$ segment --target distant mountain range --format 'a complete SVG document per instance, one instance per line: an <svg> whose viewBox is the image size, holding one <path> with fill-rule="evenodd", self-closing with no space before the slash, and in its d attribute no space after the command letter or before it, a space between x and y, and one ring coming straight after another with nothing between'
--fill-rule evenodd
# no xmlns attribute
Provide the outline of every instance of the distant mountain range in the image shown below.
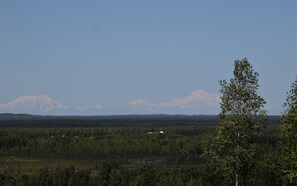
<svg viewBox="0 0 297 186"><path fill-rule="evenodd" d="M66 106L55 100L46 95L40 95L36 96L22 96L16 99L4 104L0 104L0 113L20 113L38 115L78 115L101 114L97 111L102 107L100 105L92 106L85 106L83 107L79 106L69 107L71 106Z"/></svg>
<svg viewBox="0 0 297 186"><path fill-rule="evenodd" d="M133 114L217 114L219 110L219 104L220 100L218 96L212 93L207 92L203 90L196 90L189 95L181 98L176 98L172 99L168 102L162 103L152 103L146 100L141 98L134 100L123 106L115 108L111 107L106 107L101 105L87 106L66 106L55 100L46 95L28 96L22 96L16 99L4 104L0 104L0 113L20 113L38 115L90 115Z"/></svg>
<svg viewBox="0 0 297 186"><path fill-rule="evenodd" d="M38 96L23 96L16 99L7 103L3 104L0 105L0 111L4 112L3 111L11 113L19 113L38 114L42 114L54 112L54 113L58 113L60 109L61 110L65 110L69 107L64 106L60 103L45 95L40 95Z"/></svg>

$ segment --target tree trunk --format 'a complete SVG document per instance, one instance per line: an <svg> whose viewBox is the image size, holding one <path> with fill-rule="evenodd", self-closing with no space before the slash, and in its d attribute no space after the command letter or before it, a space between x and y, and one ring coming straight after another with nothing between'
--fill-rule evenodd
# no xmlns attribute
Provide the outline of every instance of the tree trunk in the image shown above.
<svg viewBox="0 0 297 186"><path fill-rule="evenodd" d="M235 186L238 186L239 184L239 172L238 174L239 170L239 166L237 161L236 169L235 182ZM237 133L238 143L239 143L240 133L238 131ZM239 144L238 144L237 143L237 148L239 148ZM237 156L237 160L238 162L238 158Z"/></svg>

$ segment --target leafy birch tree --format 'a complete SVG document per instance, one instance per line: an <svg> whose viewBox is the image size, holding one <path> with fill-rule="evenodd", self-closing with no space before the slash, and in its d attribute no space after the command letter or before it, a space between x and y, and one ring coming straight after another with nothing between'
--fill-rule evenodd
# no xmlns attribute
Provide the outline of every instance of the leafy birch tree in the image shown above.
<svg viewBox="0 0 297 186"><path fill-rule="evenodd" d="M219 122L214 139L214 144L212 148L213 154L215 158L223 168L227 175L228 173L232 180L231 182L237 186L242 185L245 177L248 173L251 166L252 159L256 151L254 146L255 140L254 142L255 137L263 131L264 125L267 119L266 111L264 109L265 100L260 96L258 94L258 78L259 74L253 71L253 68L246 58L239 60L235 60L233 72L234 76L229 83L225 80L220 80L221 91L220 89L221 97L221 111L219 117Z"/></svg>
<svg viewBox="0 0 297 186"><path fill-rule="evenodd" d="M280 158L281 162L280 161L281 169L281 174L285 185L297 185L297 75L295 81L291 86L291 90L287 94L286 101L284 105L285 111L282 118L281 125L281 133L279 145Z"/></svg>

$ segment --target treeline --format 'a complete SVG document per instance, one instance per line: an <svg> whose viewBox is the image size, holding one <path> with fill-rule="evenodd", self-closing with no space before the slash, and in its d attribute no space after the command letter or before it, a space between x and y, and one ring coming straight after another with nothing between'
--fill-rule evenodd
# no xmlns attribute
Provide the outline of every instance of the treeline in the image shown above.
<svg viewBox="0 0 297 186"><path fill-rule="evenodd" d="M177 115L134 115L112 116L40 116L28 115L0 114L0 127L122 127L157 126L170 126L193 125L216 125L218 120L217 116L209 116L199 115L195 116Z"/></svg>
<svg viewBox="0 0 297 186"><path fill-rule="evenodd" d="M39 116L20 114L0 114L0 127L10 128L17 127L57 127L131 127L148 126L146 127L155 126L166 126L203 125L201 126L210 125L218 125L218 116L214 115L195 115L191 116L183 115L141 115L107 116ZM279 124L281 116L270 116L267 124Z"/></svg>

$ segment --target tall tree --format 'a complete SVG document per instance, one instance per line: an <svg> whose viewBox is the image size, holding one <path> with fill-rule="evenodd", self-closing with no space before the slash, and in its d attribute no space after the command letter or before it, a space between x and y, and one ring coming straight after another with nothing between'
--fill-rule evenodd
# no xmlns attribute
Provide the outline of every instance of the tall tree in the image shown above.
<svg viewBox="0 0 297 186"><path fill-rule="evenodd" d="M231 177L231 182L238 186L243 184L244 177L248 174L252 159L255 154L255 137L262 132L267 116L264 107L265 102L263 98L258 95L258 73L253 71L253 68L246 58L239 60L235 60L233 72L234 76L229 83L225 80L220 80L221 91L220 89L221 97L221 111L219 117L219 124L216 131L215 139L215 143L212 150L216 160L220 163L223 168Z"/></svg>
<svg viewBox="0 0 297 186"><path fill-rule="evenodd" d="M284 104L285 111L284 112L281 123L281 132L279 146L280 157L281 163L280 161L281 169L281 174L283 178L284 184L289 185L297 185L297 75L295 81L291 84L291 89L287 94L286 102Z"/></svg>

